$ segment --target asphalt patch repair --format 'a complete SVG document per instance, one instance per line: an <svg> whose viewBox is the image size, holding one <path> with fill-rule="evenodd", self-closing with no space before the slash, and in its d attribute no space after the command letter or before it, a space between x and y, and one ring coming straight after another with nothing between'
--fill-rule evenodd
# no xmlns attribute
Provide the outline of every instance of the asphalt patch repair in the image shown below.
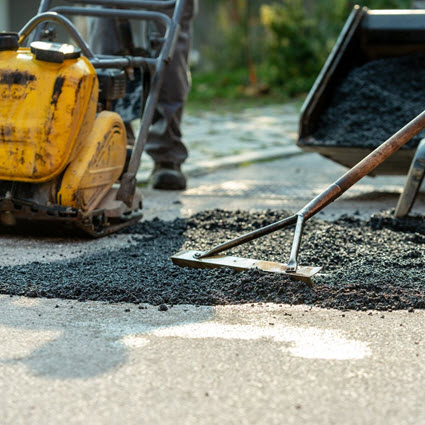
<svg viewBox="0 0 425 425"><path fill-rule="evenodd" d="M374 60L354 69L342 80L333 93L330 104L319 119L317 130L308 144L332 146L360 147L375 148L390 137L424 110L425 86L425 55L414 55ZM414 149L425 135L424 130L401 149Z"/></svg>
<svg viewBox="0 0 425 425"><path fill-rule="evenodd" d="M343 216L334 223L313 219L306 224L299 261L304 265L324 266L323 274L316 277L314 288L290 280L287 276L267 273L255 270L239 273L227 269L201 270L177 267L172 264L169 256L183 249L205 249L244 232L255 229L287 216L285 211L257 212L212 210L200 213L188 219L144 221L124 231L131 235L134 243L124 248L67 260L0 268L0 293L33 297L52 297L113 302L148 303L155 305L168 304L216 305L265 302L312 305L329 308L362 310L425 309L425 279L423 272L425 253L425 216L416 216L401 220L393 218L390 212L378 214L365 221L352 216ZM233 255L281 262L288 258L293 231L288 229L270 235L249 244L232 250Z"/></svg>

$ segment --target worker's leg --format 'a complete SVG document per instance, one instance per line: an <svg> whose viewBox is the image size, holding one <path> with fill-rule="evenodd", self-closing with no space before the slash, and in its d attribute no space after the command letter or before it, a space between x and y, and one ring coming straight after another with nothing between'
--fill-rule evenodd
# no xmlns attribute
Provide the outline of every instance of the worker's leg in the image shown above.
<svg viewBox="0 0 425 425"><path fill-rule="evenodd" d="M181 24L181 29L173 60L166 67L163 85L160 92L158 105L154 117L153 124L150 130L146 148L147 153L153 158L156 163L171 163L179 165L184 162L188 155L187 150L182 141L181 122L184 106L186 100L190 89L190 77L188 60L192 36L192 31L191 24L194 14L194 0L187 0L186 7ZM172 13L171 9L168 14Z"/></svg>
<svg viewBox="0 0 425 425"><path fill-rule="evenodd" d="M88 38L89 44L95 54L116 55L124 54L124 51L120 34L119 35L118 24L115 19L97 18L88 18Z"/></svg>
<svg viewBox="0 0 425 425"><path fill-rule="evenodd" d="M155 188L166 189L184 189L186 185L186 180L180 169L180 165L187 158L188 152L182 141L181 122L184 105L190 88L190 78L188 61L192 35L191 23L195 13L195 0L187 0L181 24L181 28L173 59L165 68L164 82L160 91L158 103L148 137L146 151L155 160L155 167L152 178L152 183ZM90 43L95 53L104 54L123 54L121 37L117 21L105 19L91 19L90 24ZM169 9L166 14L172 15L174 9Z"/></svg>
<svg viewBox="0 0 425 425"><path fill-rule="evenodd" d="M155 112L146 147L147 153L158 163L168 162L179 165L187 158L188 152L182 141L181 122L184 105L190 88L190 78L188 60L192 35L191 23L195 10L194 0L187 0L181 24L181 29L173 60L165 68L164 82L160 91L158 104ZM113 19L95 19L89 19L89 43L96 54L124 54L124 49L117 21ZM169 9L166 14L172 15L173 10Z"/></svg>

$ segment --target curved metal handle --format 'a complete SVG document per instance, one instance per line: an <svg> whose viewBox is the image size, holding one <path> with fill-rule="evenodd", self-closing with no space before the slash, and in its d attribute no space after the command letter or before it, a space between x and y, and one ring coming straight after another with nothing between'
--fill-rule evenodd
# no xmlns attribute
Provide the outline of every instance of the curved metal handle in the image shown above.
<svg viewBox="0 0 425 425"><path fill-rule="evenodd" d="M49 9L53 12L69 15L74 15L92 17L115 18L122 18L140 20L145 20L156 21L162 24L167 30L171 25L171 19L163 13L150 11L122 9L104 8L91 8L67 6L59 6Z"/></svg>
<svg viewBox="0 0 425 425"><path fill-rule="evenodd" d="M83 54L90 60L95 59L95 56L86 42L81 36L78 31L70 20L65 17L54 12L46 12L41 14L37 15L33 18L23 27L19 33L19 42L20 44L25 41L28 37L38 25L44 22L54 22L60 24L68 32L71 37L77 44L81 49Z"/></svg>

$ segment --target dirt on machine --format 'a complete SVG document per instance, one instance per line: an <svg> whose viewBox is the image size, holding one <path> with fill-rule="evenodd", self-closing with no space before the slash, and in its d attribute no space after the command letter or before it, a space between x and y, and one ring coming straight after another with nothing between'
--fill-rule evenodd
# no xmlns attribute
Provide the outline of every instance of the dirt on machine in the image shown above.
<svg viewBox="0 0 425 425"><path fill-rule="evenodd" d="M185 0L167 1L131 1L96 0L68 1L69 5L55 6L53 0L41 0L38 15L31 19L19 33L0 32L0 89L2 100L0 107L0 221L2 225L17 226L21 224L50 223L76 228L93 237L103 236L135 223L142 217L142 197L137 185L136 177L163 79L164 67L172 59ZM130 19L148 21L162 28L163 34L151 39L152 48L142 54L129 51L127 56L100 56L94 54L71 20L72 16L118 19L128 31ZM134 143L129 144L123 118L114 109L114 105L126 96L127 82L133 79L135 69L140 69L143 76L143 91L141 97L141 126ZM72 44L57 42L51 24L66 32ZM174 6L174 15L170 18L163 10Z"/></svg>

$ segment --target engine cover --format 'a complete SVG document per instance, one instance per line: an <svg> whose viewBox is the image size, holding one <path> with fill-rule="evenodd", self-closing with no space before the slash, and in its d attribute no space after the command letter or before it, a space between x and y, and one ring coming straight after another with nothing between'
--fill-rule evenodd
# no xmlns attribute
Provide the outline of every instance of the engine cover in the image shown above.
<svg viewBox="0 0 425 425"><path fill-rule="evenodd" d="M0 51L0 96L2 100L0 104L0 180L17 181L35 183L46 182L61 174L82 147L93 126L96 113L98 94L98 83L95 70L86 58L64 55L62 63L54 63L36 59L36 55L27 48L20 48L16 51L12 50Z"/></svg>
<svg viewBox="0 0 425 425"><path fill-rule="evenodd" d="M90 212L94 210L120 176L124 168L126 157L126 134L125 127L121 118L118 114L108 111L103 111L97 116L92 130L77 158L72 161L65 172L57 196L57 201L59 205L77 208L85 212Z"/></svg>

